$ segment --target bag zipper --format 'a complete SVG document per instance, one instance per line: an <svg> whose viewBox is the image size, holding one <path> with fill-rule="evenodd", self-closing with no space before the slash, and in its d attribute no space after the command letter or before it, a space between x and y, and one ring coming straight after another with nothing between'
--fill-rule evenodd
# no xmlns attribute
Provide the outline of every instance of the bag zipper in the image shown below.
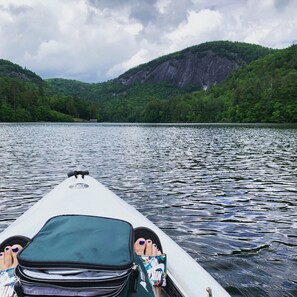
<svg viewBox="0 0 297 297"><path fill-rule="evenodd" d="M101 284L114 282L118 282L122 280L128 279L132 271L127 272L127 274L107 279L95 280L97 279L84 279L86 280L78 279L51 279L41 278L37 278L30 276L29 276L22 271L21 267L17 266L15 273L17 273L25 279L23 280L27 280L39 283L45 282L48 283L87 283L92 283ZM16 276L20 279L18 275Z"/></svg>
<svg viewBox="0 0 297 297"><path fill-rule="evenodd" d="M41 296L39 295L35 295L27 294L23 291L26 291L25 287L28 286L32 287L45 288L49 288L62 289L66 291L69 290L69 291L82 290L87 290L114 289L114 291L110 293L106 293L93 295L87 295L90 297L115 297L117 296L123 291L127 284L127 279L122 285L115 288L103 287L64 287L56 285L50 284L43 284L37 283L39 284L33 283L33 284L27 281L23 280L19 280L18 283L16 292L18 297L29 296ZM59 295L62 296L66 296L64 295ZM80 296L84 296L86 295L82 295Z"/></svg>
<svg viewBox="0 0 297 297"><path fill-rule="evenodd" d="M130 285L130 291L135 292L137 291L138 281L138 279L140 274L139 267L135 262L132 268L132 273Z"/></svg>

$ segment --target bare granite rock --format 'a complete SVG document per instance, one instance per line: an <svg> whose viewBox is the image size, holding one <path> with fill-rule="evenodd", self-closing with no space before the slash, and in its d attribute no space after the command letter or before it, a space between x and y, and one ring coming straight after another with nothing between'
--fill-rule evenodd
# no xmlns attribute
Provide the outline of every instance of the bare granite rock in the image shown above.
<svg viewBox="0 0 297 297"><path fill-rule="evenodd" d="M202 54L200 53L187 52L182 57L169 59L158 64L153 68L149 63L137 71L129 75L123 75L119 78L122 84L130 85L138 82L145 83L157 83L165 81L171 82L175 85L182 87L189 85L200 87L206 89L211 86L216 84L225 79L233 70L238 68L245 64L245 61L238 58L230 59L219 55L212 51L208 51Z"/></svg>

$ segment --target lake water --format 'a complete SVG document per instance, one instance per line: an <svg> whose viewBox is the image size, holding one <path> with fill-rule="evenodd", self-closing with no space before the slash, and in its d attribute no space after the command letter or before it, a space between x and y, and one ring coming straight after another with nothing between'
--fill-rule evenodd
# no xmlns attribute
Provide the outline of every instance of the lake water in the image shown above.
<svg viewBox="0 0 297 297"><path fill-rule="evenodd" d="M121 125L87 124L0 124L0 231L7 227L10 223L56 185L65 179L68 171L75 169L88 169L93 176L143 213L176 241L226 288L232 296L269 297L297 296L297 127L277 126L229 125Z"/></svg>

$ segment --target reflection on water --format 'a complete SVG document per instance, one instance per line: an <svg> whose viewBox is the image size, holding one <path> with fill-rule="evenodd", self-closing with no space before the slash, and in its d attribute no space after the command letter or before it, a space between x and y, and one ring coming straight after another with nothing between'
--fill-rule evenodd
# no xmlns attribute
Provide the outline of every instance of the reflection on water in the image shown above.
<svg viewBox="0 0 297 297"><path fill-rule="evenodd" d="M67 172L74 169L88 169L93 176L147 216L175 240L228 290L232 296L297 296L297 217L297 129L293 127L258 126L190 125L161 125L157 126L143 125L57 124L0 124L0 163L1 167L0 188L0 230L2 230L54 186L65 179Z"/></svg>

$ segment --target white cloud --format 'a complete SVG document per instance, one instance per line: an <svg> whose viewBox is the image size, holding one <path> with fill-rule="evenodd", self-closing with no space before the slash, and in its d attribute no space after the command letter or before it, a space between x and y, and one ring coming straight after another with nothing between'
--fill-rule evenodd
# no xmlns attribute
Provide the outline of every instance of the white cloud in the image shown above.
<svg viewBox="0 0 297 297"><path fill-rule="evenodd" d="M91 81L98 81L106 79L112 64L120 62L131 57L131 49L135 48L134 39L142 28L141 24L130 21L128 17L116 11L100 10L92 9L82 1L75 1L76 5L70 6L68 1L60 1L54 0L51 5L40 5L36 3L29 12L12 20L1 20L3 31L1 35L8 41L5 47L0 48L0 54L2 58L6 58L33 70L38 73L61 74L70 78L79 79L82 75ZM97 73L102 76L98 78Z"/></svg>
<svg viewBox="0 0 297 297"><path fill-rule="evenodd" d="M112 77L114 77L120 73L122 73L129 69L130 69L136 66L144 63L148 61L149 54L147 49L141 49L129 59L128 60L121 63L115 65L108 71L108 75L109 75Z"/></svg>
<svg viewBox="0 0 297 297"><path fill-rule="evenodd" d="M295 0L247 0L243 1L231 0L218 1L212 0L156 0L152 1L138 0L117 1L89 0L53 0L49 1L31 0L7 0L0 4L0 58L6 59L32 70L43 77L61 77L93 82L102 81L118 76L130 68L162 55L210 40L227 40L251 42L271 47L286 47L296 38L297 26L296 16L297 8Z"/></svg>
<svg viewBox="0 0 297 297"><path fill-rule="evenodd" d="M292 41L296 38L297 21L296 17L297 13L297 6L295 0L266 0L262 1L254 0L249 0L246 5L245 9L241 9L240 14L240 22L242 41L253 42L266 46L280 48L290 45Z"/></svg>
<svg viewBox="0 0 297 297"><path fill-rule="evenodd" d="M181 44L185 46L189 46L195 44L208 40L212 40L214 36L216 36L222 25L222 15L217 11L206 9L198 12L192 11L189 12L187 20L184 23L180 24L178 28L166 36L175 44Z"/></svg>

